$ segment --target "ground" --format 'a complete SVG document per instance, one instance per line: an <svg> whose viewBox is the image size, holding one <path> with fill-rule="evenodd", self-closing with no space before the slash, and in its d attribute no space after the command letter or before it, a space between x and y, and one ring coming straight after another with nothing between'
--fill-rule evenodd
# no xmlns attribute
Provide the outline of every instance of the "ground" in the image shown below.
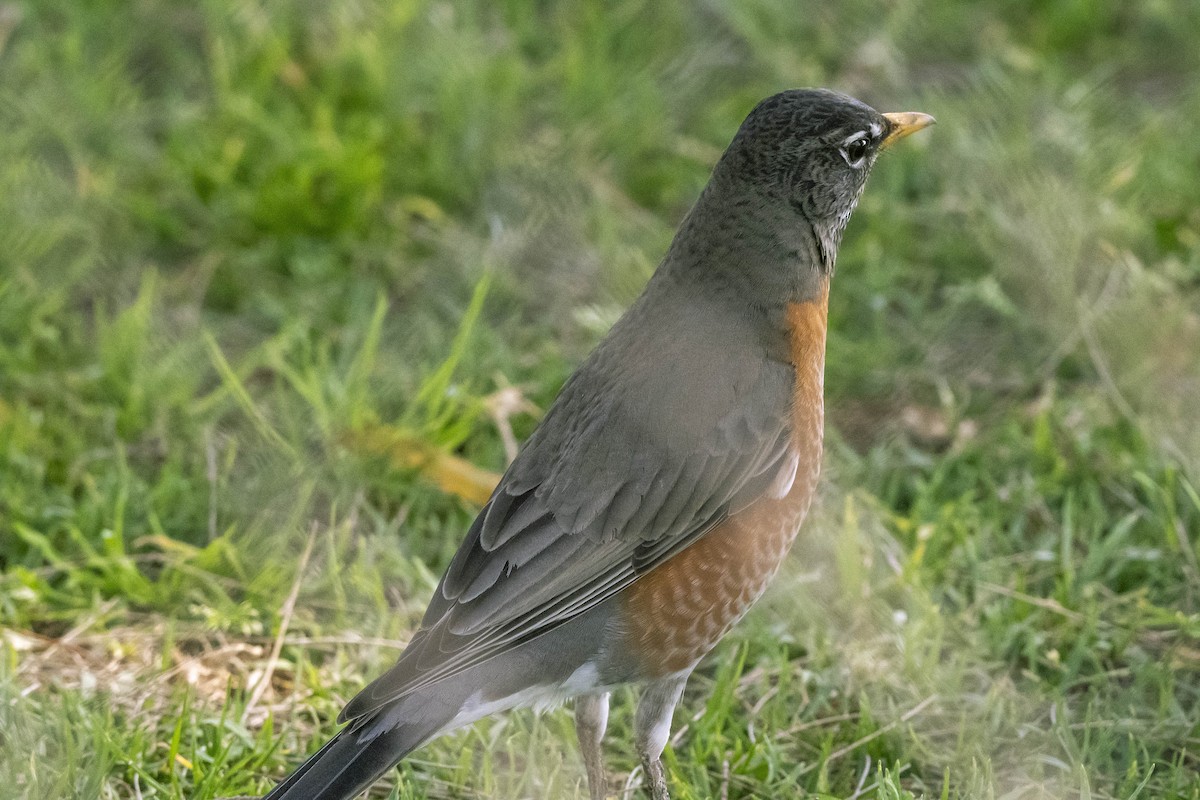
<svg viewBox="0 0 1200 800"><path fill-rule="evenodd" d="M780 580L688 684L667 759L676 798L1200 798L1200 437L1194 399L1200 390L1200 6L1193 2L836 3L803 7L774 0L729 3L223 0L57 3L6 0L0 10L0 780L11 798L213 798L262 792L333 732L339 707L401 649L488 486L576 364L638 292L741 118L760 97L790 86L825 85L848 91L882 109L932 112L939 124L881 159L846 235L832 292L827 387L829 443L821 499ZM378 789L380 797L585 797L569 711L492 719L421 749ZM614 787L640 785L631 739L631 694L617 694L606 752Z"/></svg>

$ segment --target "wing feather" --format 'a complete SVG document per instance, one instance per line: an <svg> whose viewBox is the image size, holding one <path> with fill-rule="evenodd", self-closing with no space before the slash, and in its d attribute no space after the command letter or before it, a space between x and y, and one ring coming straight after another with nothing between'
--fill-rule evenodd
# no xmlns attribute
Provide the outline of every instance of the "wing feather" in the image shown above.
<svg viewBox="0 0 1200 800"><path fill-rule="evenodd" d="M763 493L789 455L787 426L792 372L789 364L746 356L763 350L735 325L718 326L722 316L659 303L656 308L677 310L631 324L624 319L570 380L469 530L430 603L420 631L395 666L346 706L342 719L356 719L409 692L458 673L594 608L706 533L725 516ZM713 328L697 328L696 319L706 320ZM637 303L627 317L639 314Z"/></svg>

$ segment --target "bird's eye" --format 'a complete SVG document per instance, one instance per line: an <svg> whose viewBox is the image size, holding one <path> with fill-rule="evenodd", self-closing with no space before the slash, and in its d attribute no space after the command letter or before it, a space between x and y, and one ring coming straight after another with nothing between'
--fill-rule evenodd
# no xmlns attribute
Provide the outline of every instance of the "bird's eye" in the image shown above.
<svg viewBox="0 0 1200 800"><path fill-rule="evenodd" d="M857 168L862 166L869 151L871 142L870 138L864 134L859 137L848 142L844 145L841 151L844 158L851 167Z"/></svg>

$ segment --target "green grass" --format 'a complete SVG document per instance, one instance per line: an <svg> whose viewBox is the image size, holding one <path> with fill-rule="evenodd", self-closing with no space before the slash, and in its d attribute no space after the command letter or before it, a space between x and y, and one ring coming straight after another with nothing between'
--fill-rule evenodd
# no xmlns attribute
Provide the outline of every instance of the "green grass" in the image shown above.
<svg viewBox="0 0 1200 800"><path fill-rule="evenodd" d="M0 8L0 783L13 798L211 798L260 793L333 731L340 705L396 656L476 509L389 456L381 430L443 449L487 470L504 467L504 440L488 399L509 385L540 409L646 279L725 143L756 99L791 85L834 85L887 110L927 110L940 122L879 163L843 245L832 300L827 387L830 438L822 499L773 591L690 681L667 758L676 798L1200 798L1200 437L1194 402L1200 387L1200 104L1200 7L1185 1L832 4L804 9L774 0L688 6L674 3L228 0L61 3L9 1ZM517 712L435 742L402 764L393 798L586 796L566 711L539 718ZM634 769L629 692L615 702L606 754L615 781ZM537 423L528 408L510 418L518 441Z"/></svg>

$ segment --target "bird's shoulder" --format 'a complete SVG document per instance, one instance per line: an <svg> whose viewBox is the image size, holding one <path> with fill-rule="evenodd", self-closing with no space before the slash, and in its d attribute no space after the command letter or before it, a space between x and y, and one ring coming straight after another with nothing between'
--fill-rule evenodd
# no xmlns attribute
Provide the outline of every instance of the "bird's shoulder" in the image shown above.
<svg viewBox="0 0 1200 800"><path fill-rule="evenodd" d="M767 330L754 315L725 307L719 298L652 286L613 328L610 333L570 377L512 471L511 480L516 484L545 481L564 469L583 469L640 452L649 458L754 445L757 437L738 439L739 430L748 426L757 434L766 434L768 428L785 423L794 371L785 351L785 330Z"/></svg>

